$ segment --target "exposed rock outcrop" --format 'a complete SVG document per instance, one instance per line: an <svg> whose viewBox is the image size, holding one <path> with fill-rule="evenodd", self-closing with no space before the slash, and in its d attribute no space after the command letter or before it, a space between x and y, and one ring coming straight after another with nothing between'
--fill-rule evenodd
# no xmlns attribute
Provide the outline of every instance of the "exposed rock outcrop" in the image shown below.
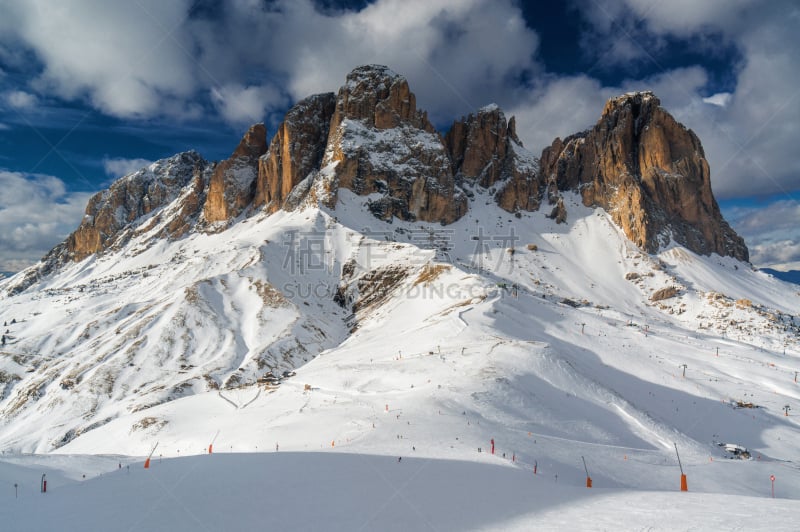
<svg viewBox="0 0 800 532"><path fill-rule="evenodd" d="M627 93L608 101L598 122L591 130L554 142L540 157L542 180L555 182L560 190L579 190L586 206L601 206L608 211L630 239L644 250L653 253L672 239L691 250L701 254L717 253L748 261L748 251L743 241L723 219L710 187L710 171L700 142L694 133L680 124L660 106L660 101L651 92Z"/></svg>
<svg viewBox="0 0 800 532"><path fill-rule="evenodd" d="M466 197L456 188L450 160L440 137L432 127L425 114L416 110L415 97L409 90L405 78L382 66L372 65L355 69L348 75L346 84L340 89L336 99L336 108L332 118L326 153L321 165L330 171L320 172L319 185L325 189L325 202L331 207L335 207L340 186L362 195L378 193L381 197L370 200L369 209L381 219L390 219L394 216L406 220L418 220L451 223L466 213Z"/></svg>
<svg viewBox="0 0 800 532"><path fill-rule="evenodd" d="M109 247L141 217L177 199L187 184L191 183L197 172L201 172L208 164L197 152L186 152L158 161L143 169L115 181L110 188L95 195L89 200L84 217L78 229L67 238L66 251L70 259L79 261L88 256Z"/></svg>
<svg viewBox="0 0 800 532"><path fill-rule="evenodd" d="M336 99L334 93L326 93L312 96L299 102L288 111L271 142L268 151L259 159L257 184L254 203L254 207L259 208L263 207L269 212L274 212L285 206L285 201L294 187L320 166L325 150Z"/></svg>
<svg viewBox="0 0 800 532"><path fill-rule="evenodd" d="M539 207L540 189L537 175L538 169L538 161L532 154L524 149L516 134L514 116L507 122L504 114L497 105L492 104L459 121L455 121L445 137L445 141L453 166L453 171L457 179L476 184L486 188L498 185L499 190L496 195L496 200L501 207L510 212L521 210L535 210Z"/></svg>
<svg viewBox="0 0 800 532"><path fill-rule="evenodd" d="M256 184L258 173L258 158L266 152L266 127L262 124L256 124L248 130L229 159L223 161L216 166L210 180L208 192L203 211L205 220L210 223L226 221L239 215L252 203L256 193Z"/></svg>
<svg viewBox="0 0 800 532"><path fill-rule="evenodd" d="M345 85L340 88L336 98L335 112L331 125L331 131L335 130L345 119L358 120L367 126L379 129L389 129L403 125L425 130L430 133L436 133L435 129L428 120L426 112L416 110L416 97L410 90L406 78L400 75L383 65L365 65L353 69L347 76Z"/></svg>

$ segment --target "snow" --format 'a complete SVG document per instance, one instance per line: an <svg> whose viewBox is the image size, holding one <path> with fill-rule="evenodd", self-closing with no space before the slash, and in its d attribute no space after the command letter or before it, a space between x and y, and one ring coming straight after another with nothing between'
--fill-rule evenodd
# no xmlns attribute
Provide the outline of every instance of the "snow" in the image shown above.
<svg viewBox="0 0 800 532"><path fill-rule="evenodd" d="M107 467L106 472L88 479L57 477L53 471L18 460L14 463L0 461L0 475L6 483L13 479L18 485L19 498L7 491L0 509L0 520L16 532L48 530L169 530L174 531L270 529L283 530L590 530L623 529L632 530L794 530L798 513L795 500L707 494L582 488L565 484L562 479L501 465L497 459L485 463L437 460L404 456L399 463L395 457L328 452L286 453L282 451L257 454L218 454L152 461L150 469L144 470L141 462L117 463L113 456L95 460ZM48 493L39 493L41 471L47 471ZM82 466L89 469L94 463L83 460ZM776 497L780 492L780 480L776 481Z"/></svg>
<svg viewBox="0 0 800 532"><path fill-rule="evenodd" d="M467 216L450 225L379 221L365 212L366 198L341 188L336 210L312 208L250 217L217 234L192 234L176 241L154 240L154 233L137 234L119 250L72 265L20 295L0 298L13 340L0 351L0 369L21 379L2 384L0 480L5 487L0 519L19 530L242 529L249 528L363 530L702 529L792 530L800 516L798 389L798 289L730 258L697 256L677 246L649 256L631 244L603 211L584 207L578 195L565 195L569 224L557 224L540 213L524 213L519 219L497 208L488 192L476 189ZM356 310L339 307L332 299L343 282L353 300L371 293L376 297ZM275 387L255 384L268 369L297 371ZM735 443L751 450L753 460L730 460L719 442ZM653 303L650 295L667 285L680 287L676 297ZM680 494L676 444L691 491ZM53 481L47 495L37 493L42 473ZM142 460L158 442L152 468L143 470ZM587 463L594 488L586 489L582 457ZM70 375L80 382L65 390L60 383ZM342 279L346 264L355 265L350 282ZM775 475L776 500L771 498L769 475ZM758 408L733 407L736 400L751 402ZM19 499L11 499L14 482L20 485ZM242 387L224 387L236 375Z"/></svg>

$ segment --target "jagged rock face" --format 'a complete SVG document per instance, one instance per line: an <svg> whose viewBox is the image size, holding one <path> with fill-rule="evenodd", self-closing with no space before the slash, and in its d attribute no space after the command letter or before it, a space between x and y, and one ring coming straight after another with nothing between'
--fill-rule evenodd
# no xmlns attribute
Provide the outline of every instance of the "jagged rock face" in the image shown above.
<svg viewBox="0 0 800 532"><path fill-rule="evenodd" d="M359 120L366 125L380 129L394 128L404 124L433 133L437 132L428 120L426 113L417 111L415 96L410 90L406 79L385 66L379 65L364 65L356 68L347 75L346 82L340 89L337 95L335 113L331 125L332 131L345 119Z"/></svg>
<svg viewBox="0 0 800 532"><path fill-rule="evenodd" d="M264 207L269 213L274 212L285 206L285 201L294 187L314 170L319 168L324 155L331 119L333 115L336 99L334 93L326 93L312 96L303 100L290 109L272 140L267 152L259 159L257 183L254 204L256 208Z"/></svg>
<svg viewBox="0 0 800 532"><path fill-rule="evenodd" d="M258 158L266 152L266 130L263 124L256 124L248 130L229 159L223 161L216 166L210 180L208 192L203 212L205 220L211 223L230 220L243 212L252 202L255 196L258 171Z"/></svg>
<svg viewBox="0 0 800 532"><path fill-rule="evenodd" d="M514 120L507 123L503 113L495 104L482 108L476 115L471 114L465 119L455 122L444 138L454 166L454 173L466 179L476 182L486 188L503 179L507 156L512 149L509 145L512 141L521 146L514 129Z"/></svg>
<svg viewBox="0 0 800 532"><path fill-rule="evenodd" d="M507 123L504 114L495 104L480 109L476 114L455 122L445 137L445 141L453 166L453 171L457 178L487 188L499 184L496 200L501 207L510 212L538 209L540 194L538 176L538 162L535 157L524 149L516 134L514 116Z"/></svg>
<svg viewBox="0 0 800 532"><path fill-rule="evenodd" d="M322 166L331 170L320 174L327 195L326 202L331 208L335 206L338 188L344 187L360 195L380 193L383 197L370 201L369 208L379 218L390 219L394 216L406 220L417 220L450 223L461 217L466 211L466 197L456 188L449 157L439 134L434 131L425 114L416 110L415 97L409 90L406 79L383 66L358 67L348 75L346 84L339 91Z"/></svg>
<svg viewBox="0 0 800 532"><path fill-rule="evenodd" d="M206 184L210 182L211 166L203 168L199 167L194 169L194 174L191 185L187 188L177 207L176 211L171 217L165 226L161 236L168 236L174 238L178 238L188 233L194 226L201 212L207 196Z"/></svg>
<svg viewBox="0 0 800 532"><path fill-rule="evenodd" d="M650 92L628 93L608 101L598 122L592 129L562 140L558 139L543 151L540 162L542 179L557 186L559 190L580 190L585 205L604 207L633 242L648 252L654 252L674 238L678 243L700 254L716 253L748 261L748 251L743 241L724 220L711 191L709 167L699 140L694 133L680 124L660 106L660 101Z"/></svg>
<svg viewBox="0 0 800 532"><path fill-rule="evenodd" d="M66 242L66 252L72 260L79 261L92 254L108 248L117 238L123 230L128 228L140 217L172 202L182 193L183 187L192 182L197 172L201 172L208 164L198 153L190 151L154 163L148 167L120 179L113 183L110 188L93 196L88 203L83 220L77 230L69 236Z"/></svg>

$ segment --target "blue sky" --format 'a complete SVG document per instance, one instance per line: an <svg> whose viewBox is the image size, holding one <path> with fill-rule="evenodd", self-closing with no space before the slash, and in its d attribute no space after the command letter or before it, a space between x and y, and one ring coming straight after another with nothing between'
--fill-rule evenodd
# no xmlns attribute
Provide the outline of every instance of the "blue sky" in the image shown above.
<svg viewBox="0 0 800 532"><path fill-rule="evenodd" d="M192 148L214 161L228 156L249 124L265 121L271 136L290 104L312 93L337 90L352 67L367 63L385 64L407 77L419 103L442 131L455 119L493 101L517 119L518 133L527 147L537 153L554 139L592 126L608 97L630 90L654 90L669 111L700 136L711 166L713 189L727 219L746 238L754 265L800 269L800 159L797 147L800 121L800 4L790 0L581 0L526 2L507 0L231 0L224 2L205 0L0 0L0 271L16 271L36 261L78 225L89 196L123 174L156 159Z"/></svg>

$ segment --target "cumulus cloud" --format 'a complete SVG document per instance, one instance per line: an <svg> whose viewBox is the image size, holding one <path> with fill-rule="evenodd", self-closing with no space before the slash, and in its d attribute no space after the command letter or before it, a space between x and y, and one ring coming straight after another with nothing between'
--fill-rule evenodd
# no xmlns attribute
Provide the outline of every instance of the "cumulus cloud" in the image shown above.
<svg viewBox="0 0 800 532"><path fill-rule="evenodd" d="M191 61L184 48L190 46L180 28L187 17L188 0L164 2L157 0L138 0L134 2L107 2L99 0L75 0L68 3L53 3L46 0L4 0L3 5L4 18L9 22L3 32L6 41L21 41L33 51L43 65L43 70L34 83L37 88L67 99L87 97L96 108L113 115L125 117L149 115L170 110L162 105L164 97L184 98L191 95L195 84Z"/></svg>
<svg viewBox="0 0 800 532"><path fill-rule="evenodd" d="M800 263L800 202L792 199L780 199L766 204L750 207L738 207L730 209L727 215L732 225L745 240L751 252L751 261L754 265L762 267L773 267L780 269L788 264L795 263Z"/></svg>
<svg viewBox="0 0 800 532"><path fill-rule="evenodd" d="M222 5L177 0L169 3L158 0L112 3L95 0L77 0L63 6L42 0L2 0L6 24L0 24L0 50L23 43L44 66L33 85L39 91L69 99L85 99L102 112L121 117L180 116L193 110L184 107L205 93L208 103L224 118L235 123L260 120L262 114L283 101L279 92L264 81L270 80L284 87L295 101L314 93L336 90L354 66L371 63L386 64L408 77L420 104L442 120L472 111L493 100L508 101L520 76L536 70L537 34L527 27L520 11L513 0L379 0L358 11L322 11L310 0L277 0L271 3L237 0Z"/></svg>
<svg viewBox="0 0 800 532"><path fill-rule="evenodd" d="M147 159L137 158L128 159L126 158L109 158L107 157L103 159L103 167L105 172L109 177L116 178L135 172L149 165L153 162Z"/></svg>
<svg viewBox="0 0 800 532"><path fill-rule="evenodd" d="M33 94L19 90L7 91L3 96L7 104L13 108L18 109L25 109L34 107L37 102L37 97Z"/></svg>
<svg viewBox="0 0 800 532"><path fill-rule="evenodd" d="M591 127L599 118L606 99L616 93L618 89L604 87L596 80L585 75L567 77L551 77L536 85L524 99L506 111L509 116L517 116L517 132L524 145L538 155L544 147L549 146L556 137L563 138Z"/></svg>
<svg viewBox="0 0 800 532"><path fill-rule="evenodd" d="M243 86L232 82L219 87L212 87L211 92L212 100L221 116L229 123L247 125L263 120L264 115L269 111L287 105L287 100L278 89L272 86Z"/></svg>
<svg viewBox="0 0 800 532"><path fill-rule="evenodd" d="M720 92L722 93L717 93L710 96L702 99L703 102L725 108L730 102L732 94L728 92Z"/></svg>
<svg viewBox="0 0 800 532"><path fill-rule="evenodd" d="M442 122L472 111L491 101L507 100L514 91L518 77L537 68L534 58L538 45L538 37L526 24L518 7L510 0L379 0L358 11L321 12L310 0L279 0L266 6L252 2L235 2L222 14L214 13L213 20L193 20L192 26L203 64L220 79L226 79L244 64L252 71L267 69L275 79L280 79L294 101L315 93L338 90L350 69L363 64L384 64L407 77L420 105ZM219 36L225 35L225 46L243 50L239 65L231 65Z"/></svg>
<svg viewBox="0 0 800 532"><path fill-rule="evenodd" d="M0 271L17 271L36 262L77 227L81 219L90 194L81 192L68 192L65 183L54 176L40 175L30 175L14 172L0 171L0 187L4 191L0 198Z"/></svg>

